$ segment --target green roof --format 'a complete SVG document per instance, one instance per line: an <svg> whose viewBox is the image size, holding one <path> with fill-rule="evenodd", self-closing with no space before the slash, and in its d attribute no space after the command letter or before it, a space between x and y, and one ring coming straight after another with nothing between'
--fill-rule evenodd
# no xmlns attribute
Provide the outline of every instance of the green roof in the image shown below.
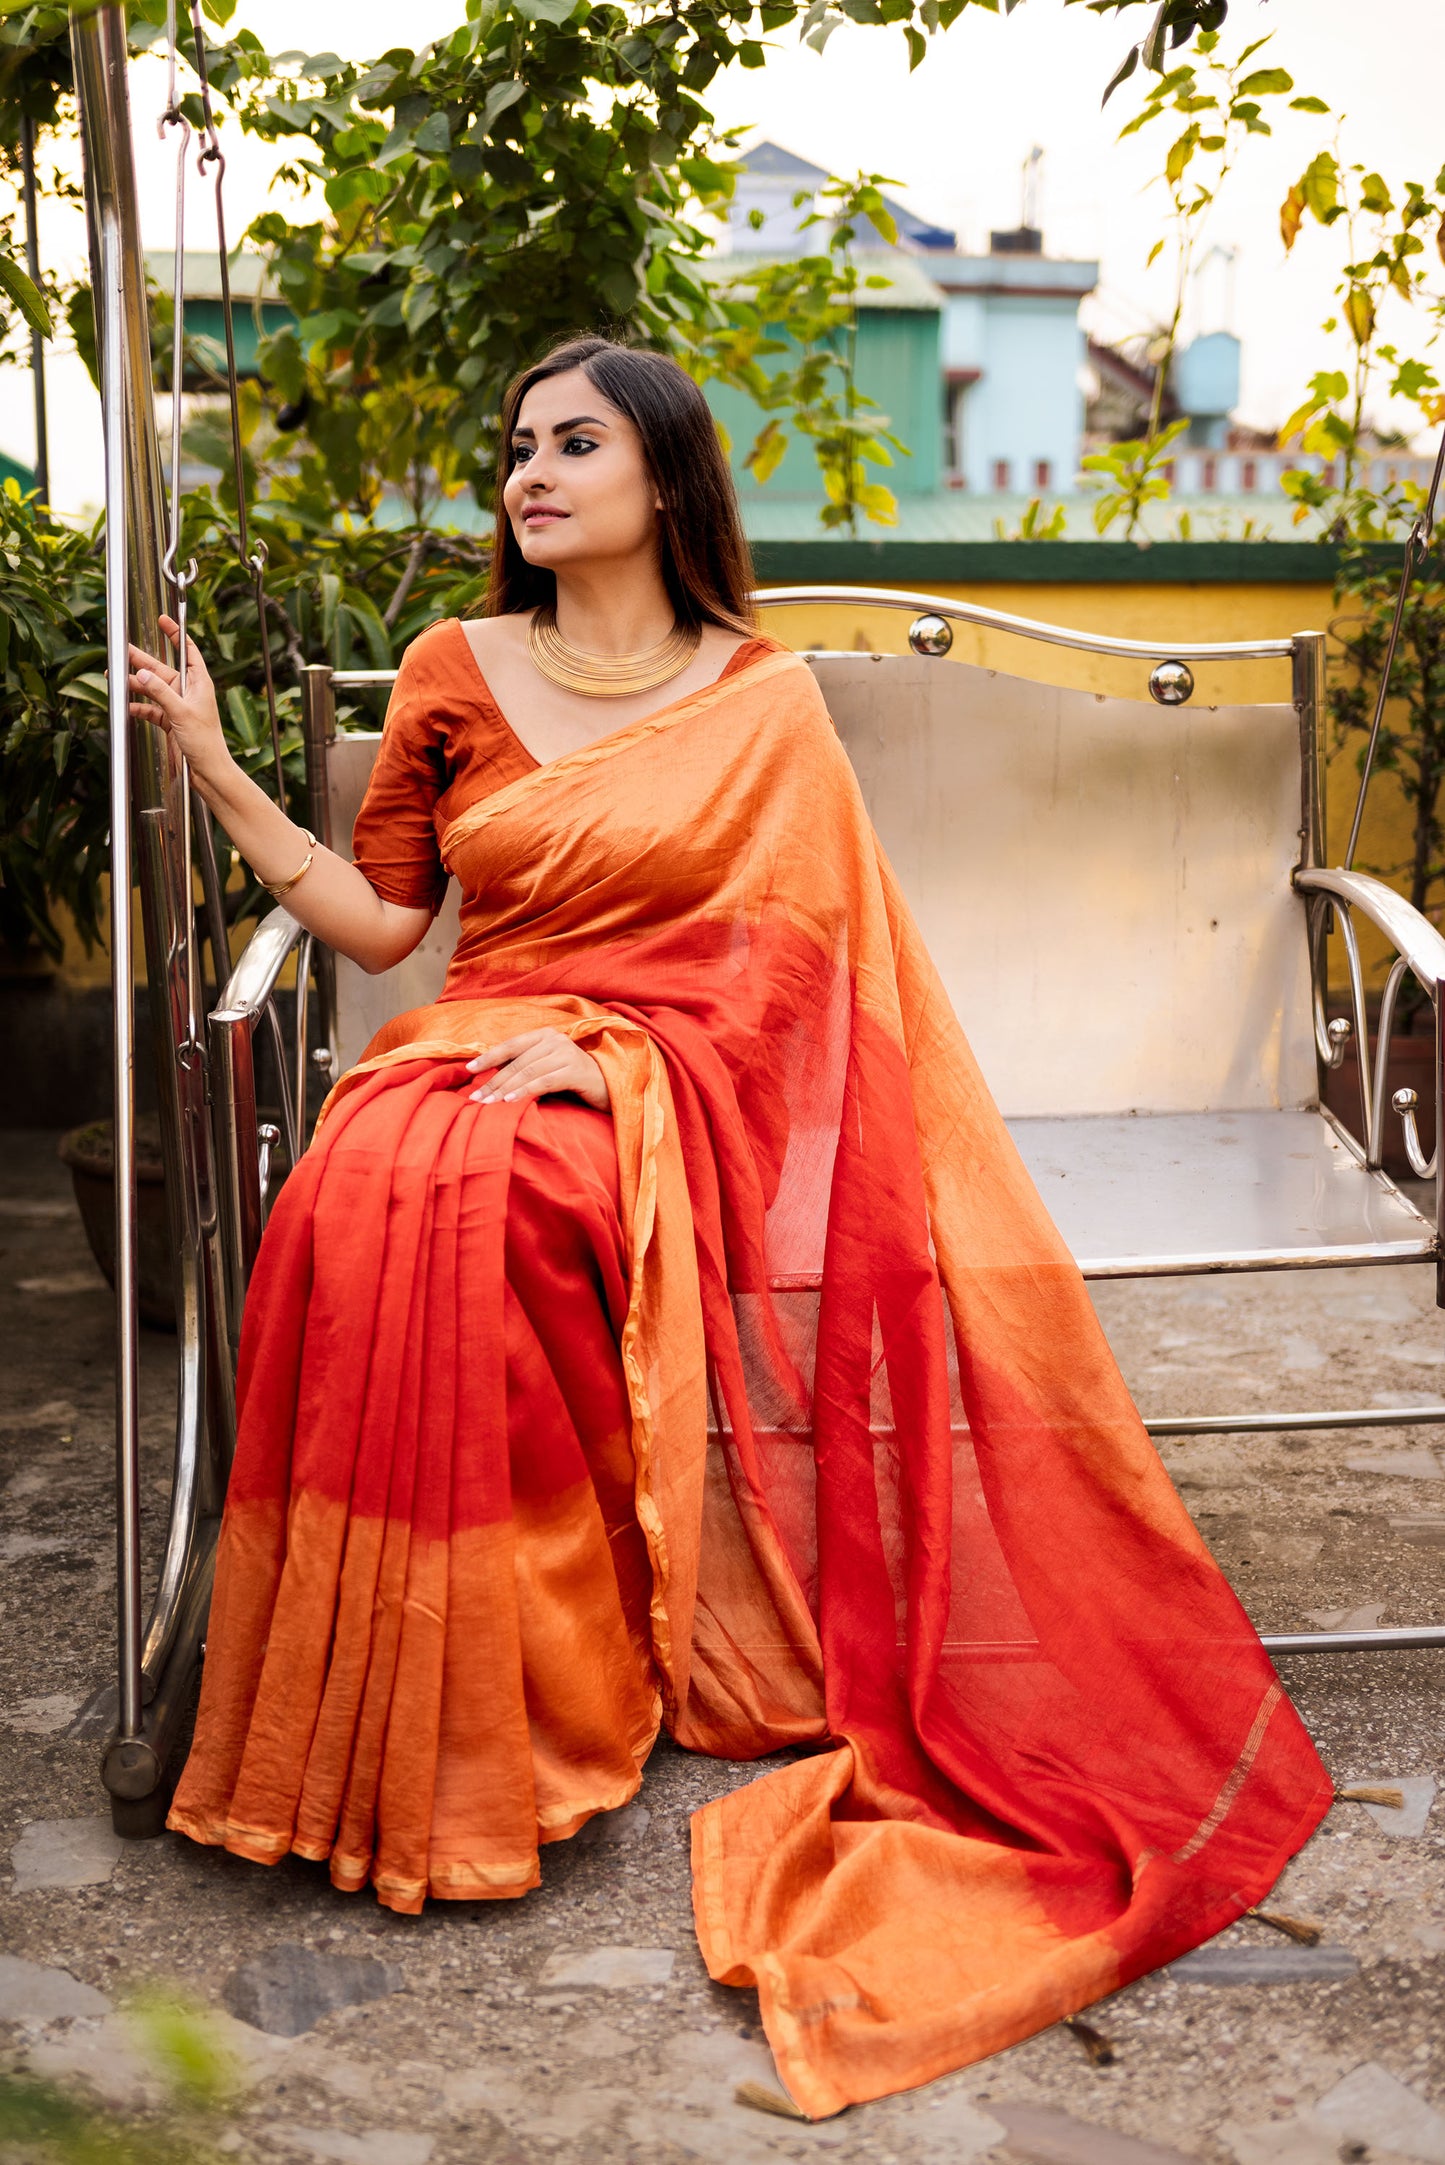
<svg viewBox="0 0 1445 2165"><path fill-rule="evenodd" d="M929 277L919 260L900 251L876 252L857 251L851 260L862 278L883 277L889 282L884 286L861 285L856 296L858 308L940 314L946 301L943 292ZM710 282L721 283L754 275L777 258L764 254L736 253L714 256L688 268L697 270Z"/></svg>
<svg viewBox="0 0 1445 2165"><path fill-rule="evenodd" d="M13 479L25 494L37 488L37 477L33 469L0 450L0 484Z"/></svg>
<svg viewBox="0 0 1445 2165"><path fill-rule="evenodd" d="M1195 498L1179 497L1144 507L1138 540L1153 544L1185 541L1256 546L1262 541L1315 544L1322 528L1317 513L1295 526L1293 501L1282 494L1260 493L1248 496ZM1031 498L1025 495L976 495L958 489L908 497L898 494L898 525L885 529L860 522L858 539L937 544L993 542L1015 537ZM752 543L803 543L826 539L818 520L816 496L788 496L772 483L749 495L744 505L745 525ZM1098 547L1120 538L1120 529L1101 539L1094 526L1095 495L1079 493L1061 499L1044 493L1045 512L1061 501L1065 514L1065 541L1070 545ZM776 483L786 482L787 465L777 473ZM1189 520L1185 536L1180 534L1181 515Z"/></svg>

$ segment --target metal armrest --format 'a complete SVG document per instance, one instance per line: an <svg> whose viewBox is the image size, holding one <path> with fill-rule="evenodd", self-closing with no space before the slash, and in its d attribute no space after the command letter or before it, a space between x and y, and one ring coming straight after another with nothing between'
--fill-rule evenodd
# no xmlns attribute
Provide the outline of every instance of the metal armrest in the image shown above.
<svg viewBox="0 0 1445 2165"><path fill-rule="evenodd" d="M1356 909L1386 935L1422 985L1432 990L1445 979L1445 937L1403 897L1380 880L1365 874L1328 868L1302 868L1295 873L1295 886L1303 891L1323 894Z"/></svg>
<svg viewBox="0 0 1445 2165"><path fill-rule="evenodd" d="M245 1293L263 1230L271 1145L277 1140L274 1128L263 1136L258 1126L255 1081L255 1031L263 1016L267 1017L275 1038L293 1161L299 1151L304 1102L293 1103L272 995L287 960L297 954L298 999L302 999L311 941L301 924L279 907L261 921L232 972L208 1026L219 1231L228 1293L228 1315L233 1342L238 1340ZM298 1068L300 1086L304 1091L304 1069ZM298 1038L304 1049L304 1021Z"/></svg>
<svg viewBox="0 0 1445 2165"><path fill-rule="evenodd" d="M218 1003L217 1014L248 1018L252 1026L270 997L287 960L305 935L302 926L282 907L271 910L260 922L231 973Z"/></svg>
<svg viewBox="0 0 1445 2165"><path fill-rule="evenodd" d="M1317 1041L1322 1062L1330 1068L1340 1065L1351 1033L1357 1042L1366 1164L1376 1170L1382 1166L1389 1052L1396 1004L1406 971L1413 975L1432 1002L1435 1044L1436 1132L1429 1156L1422 1147L1416 1121L1416 1092L1403 1088L1390 1101L1402 1123L1407 1158L1417 1178L1434 1180L1437 1251L1437 1304L1445 1306L1445 1149L1445 1046L1441 1036L1445 1013L1445 937L1403 897L1376 877L1341 869L1304 866L1295 873L1295 886L1315 903L1312 942L1323 943L1328 904L1334 908L1349 967L1353 1025L1342 1017L1327 1025L1324 1020L1322 955L1315 945L1314 992ZM1372 1062L1358 939L1352 917L1357 911L1386 936L1396 953L1383 990Z"/></svg>

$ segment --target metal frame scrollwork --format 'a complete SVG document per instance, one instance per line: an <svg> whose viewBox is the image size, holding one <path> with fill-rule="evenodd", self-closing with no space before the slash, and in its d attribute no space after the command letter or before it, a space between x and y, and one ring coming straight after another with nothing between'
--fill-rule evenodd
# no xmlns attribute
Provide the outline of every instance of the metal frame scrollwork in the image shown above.
<svg viewBox="0 0 1445 2165"><path fill-rule="evenodd" d="M1357 1052L1363 1161L1374 1171L1383 1165L1387 1124L1386 1101L1400 1120L1407 1159L1416 1177L1436 1182L1434 1221L1438 1239L1445 1245L1445 1180L1442 1176L1441 1124L1445 1124L1445 1036L1445 939L1396 892L1375 878L1346 870L1304 866L1296 875L1296 883L1309 904L1316 1048L1323 1070L1338 1070L1352 1042ZM1417 1093L1407 1088L1388 1094L1388 1070L1395 1013L1407 977L1412 977L1430 1002L1432 1012L1436 1114L1433 1146L1427 1154L1418 1132ZM1374 1034L1370 1032L1356 914L1389 940L1395 954L1383 990ZM1338 930L1344 947L1349 981L1350 1015L1327 1020L1325 1009L1325 944L1331 927ZM1437 1262L1441 1294L1445 1294L1445 1263Z"/></svg>

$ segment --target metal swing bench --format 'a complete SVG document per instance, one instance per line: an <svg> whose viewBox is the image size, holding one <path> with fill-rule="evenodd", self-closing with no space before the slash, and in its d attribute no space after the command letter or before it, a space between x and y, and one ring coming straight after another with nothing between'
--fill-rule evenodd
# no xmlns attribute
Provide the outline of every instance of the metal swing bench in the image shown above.
<svg viewBox="0 0 1445 2165"><path fill-rule="evenodd" d="M1392 1016L1407 972L1430 998L1440 1027L1445 938L1380 880L1321 865L1323 635L1162 649L1016 618L962 601L892 590L821 586L760 592L758 606L907 612L910 653L811 651L807 656L861 784L871 815L1025 1161L1089 1280L1435 1262L1438 1301L1445 1306L1439 1150L1423 1158L1409 1092L1395 1100L1414 1170L1436 1181L1431 1219L1383 1172L1385 1065ZM226 1147L246 1234L233 1268L245 1281L265 1207L249 1050L282 966L304 935L280 908L259 929L212 1022L227 1046L233 1116ZM378 731L337 728L337 694L389 687L395 672L303 670L303 724L314 826L343 855L381 738ZM319 1064L341 1073L388 1017L436 998L456 934L455 888L420 948L378 977L331 958ZM955 625L1133 663L1153 697L1120 699L948 659ZM1363 1148L1320 1101L1323 1072L1339 1065L1351 1040L1370 1046L1355 919L1367 920L1394 948L1372 1063L1361 1060ZM1445 1423L1445 1404L1152 1419L1156 1437ZM1290 699L1271 704L1194 706L1188 665L1288 664ZM1267 1635L1277 1652L1445 1646L1445 1626ZM1325 940L1333 912L1350 967L1353 1018L1326 1023Z"/></svg>
<svg viewBox="0 0 1445 2165"><path fill-rule="evenodd" d="M908 651L808 653L881 837L1020 1148L1086 1276L1100 1279L1433 1262L1445 1305L1445 1195L1441 1145L1445 938L1380 881L1323 863L1323 635L1169 648L1034 623L958 600L887 590L824 587L764 592L760 606L905 613ZM162 593L183 605L175 500L166 549L126 104L124 11L112 5L75 18L72 33L85 156L106 423L107 572L116 998L118 1666L115 1725L101 1762L118 1832L160 1831L203 1646L219 1520L234 1439L234 1366L244 1294L263 1228L277 1128L257 1118L257 1050L269 1043L291 1159L306 1145L307 1075L341 1073L385 1018L435 996L455 929L455 896L410 959L374 979L314 944L283 908L267 915L205 1015L192 902L193 845L217 953L224 951L209 825L154 731L128 722L126 631L152 646ZM147 1622L140 1520L129 895L133 817L174 1255L179 1353L172 1505ZM337 726L337 695L385 688L391 672L302 672L310 824L344 853L380 735ZM1411 1165L1436 1186L1430 1219L1384 1175L1385 1062L1396 999L1412 975L1434 1009L1437 1139L1427 1161L1408 1092L1395 1097ZM1151 1420L1155 1436L1442 1424L1445 1405ZM1445 1647L1445 1626L1266 1635L1274 1653ZM1277 667L1275 703L1192 704L1189 665ZM1039 648L1108 659L1133 671L1129 697L1047 683ZM1354 1040L1360 1054L1362 1147L1321 1105L1321 1081ZM1356 920L1382 934L1393 953L1372 1061ZM1333 920L1346 948L1352 1016L1326 1022L1326 939ZM955 625L1030 657L1007 670L952 658ZM291 965L297 992L287 1042L276 994ZM262 557L245 549L238 549L264 608ZM308 1047L309 990L315 989L321 1044Z"/></svg>

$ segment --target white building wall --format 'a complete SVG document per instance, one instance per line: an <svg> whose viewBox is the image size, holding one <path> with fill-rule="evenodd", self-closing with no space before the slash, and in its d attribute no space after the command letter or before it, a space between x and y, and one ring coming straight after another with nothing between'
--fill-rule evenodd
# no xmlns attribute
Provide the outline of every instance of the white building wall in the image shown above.
<svg viewBox="0 0 1445 2165"><path fill-rule="evenodd" d="M1003 488L1022 493L1071 491L1078 471L1085 407L1078 379L1085 351L1074 297L987 294L950 297L950 320L956 303L981 305L979 357L946 361L947 367L980 369L980 379L963 391L959 431L963 475L968 490L986 495ZM970 307L959 308L957 331L960 354L970 340ZM1039 479L1040 464L1047 465L1048 481ZM1000 475L1000 462L1007 464L1007 482Z"/></svg>
<svg viewBox="0 0 1445 2165"><path fill-rule="evenodd" d="M985 310L987 305L983 294L950 292L947 297L941 331L942 363L945 370L982 369L985 364L986 342Z"/></svg>

